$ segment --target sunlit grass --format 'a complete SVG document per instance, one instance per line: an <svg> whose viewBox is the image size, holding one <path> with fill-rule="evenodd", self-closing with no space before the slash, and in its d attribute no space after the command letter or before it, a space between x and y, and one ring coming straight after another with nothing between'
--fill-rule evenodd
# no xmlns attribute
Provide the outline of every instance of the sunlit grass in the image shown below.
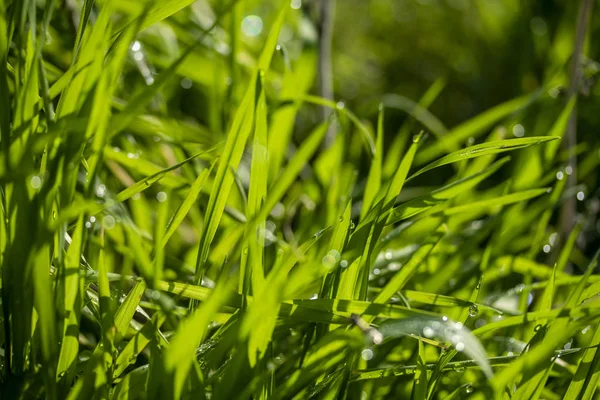
<svg viewBox="0 0 600 400"><path fill-rule="evenodd" d="M237 43L242 16L237 2L211 8L208 2L167 0L155 3L84 0L81 11L59 9L57 2L0 2L0 105L2 212L0 225L2 314L0 320L0 367L3 398L87 399L272 398L460 398L468 394L478 398L593 398L598 382L600 275L594 274L598 253L591 259L575 248L581 225L557 239L557 210L567 198L584 199L578 187L569 187L560 142L576 100L561 103L542 90L506 101L450 129L427 110L444 89L446 81L439 78L417 103L400 96L384 96L373 122L353 112L346 104L312 95L316 58L311 41L290 53L280 42L283 27L289 30L302 18L296 2L274 1L257 53ZM505 132L530 106L560 103L561 112L539 117L548 129L518 138ZM58 35L52 14L75 13L79 22L76 37L51 48L45 36ZM386 133L385 113L398 108L410 114L396 136ZM582 148L580 180L594 172L593 149ZM331 111L326 121L314 116L317 105ZM325 145L329 130L335 131L333 143ZM195 120L184 114L197 107Z"/></svg>

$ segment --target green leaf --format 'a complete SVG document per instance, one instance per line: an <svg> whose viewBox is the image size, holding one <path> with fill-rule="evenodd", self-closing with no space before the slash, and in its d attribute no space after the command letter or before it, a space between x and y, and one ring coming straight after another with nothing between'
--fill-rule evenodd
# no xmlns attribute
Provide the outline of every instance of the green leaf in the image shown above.
<svg viewBox="0 0 600 400"><path fill-rule="evenodd" d="M207 266L208 253L217 229L233 183L233 177L228 170L237 167L241 159L247 139L252 129L254 122L254 115L256 82L258 71L268 71L270 63L287 9L287 3L280 11L268 37L260 57L257 71L251 80L240 106L235 115L223 152L220 157L214 184L206 210L205 225L201 233L196 269L196 282L200 282Z"/></svg>
<svg viewBox="0 0 600 400"><path fill-rule="evenodd" d="M534 145L543 143L558 139L558 137L551 137L542 136L538 137L532 137L511 139L487 142L469 147L451 153L431 163L420 169L408 178L409 181L426 172L441 166L473 158L506 152L524 148Z"/></svg>
<svg viewBox="0 0 600 400"><path fill-rule="evenodd" d="M416 164L422 164L437 157L451 149L460 145L471 137L476 137L486 132L486 130L503 118L525 107L531 103L534 98L532 94L527 95L507 101L484 112L452 129L439 140L422 151L415 160Z"/></svg>
<svg viewBox="0 0 600 400"><path fill-rule="evenodd" d="M478 339L461 323L455 322L450 320L446 317L438 318L432 318L420 317L418 318L410 318L402 320L388 320L380 325L379 330L384 338L397 337L404 335L415 335L427 338L437 337L444 341L453 345L458 351L462 351L476 362L484 373L490 379L494 376L487 359L487 355L484 348Z"/></svg>
<svg viewBox="0 0 600 400"><path fill-rule="evenodd" d="M346 361L350 355L358 351L363 345L363 341L362 336L358 334L357 330L346 331L338 329L330 333L313 346L311 351L304 361L302 368L296 370L279 386L274 389L274 399L292 398L299 392L313 382L320 376L325 373L332 370Z"/></svg>
<svg viewBox="0 0 600 400"><path fill-rule="evenodd" d="M439 204L444 202L473 188L479 183L489 177L511 159L507 157L487 168L479 172L472 175L451 183L441 188L434 190L430 194L419 197L394 208L391 212L388 224L395 223L423 212L434 207Z"/></svg>

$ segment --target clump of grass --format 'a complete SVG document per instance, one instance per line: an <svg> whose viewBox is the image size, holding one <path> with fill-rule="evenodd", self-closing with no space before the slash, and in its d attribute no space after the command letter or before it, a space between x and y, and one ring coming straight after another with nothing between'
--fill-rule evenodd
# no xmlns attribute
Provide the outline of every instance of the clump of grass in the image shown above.
<svg viewBox="0 0 600 400"><path fill-rule="evenodd" d="M581 226L567 233L553 259L544 256L555 243L554 210L578 191L565 186L567 170L556 172L565 156L558 146L576 101L572 98L558 115L545 116L552 128L537 135L506 139L502 121L515 121L531 105L550 101L543 92L507 101L449 130L427 110L445 86L438 79L419 102L387 95L378 109L375 127L341 103L310 94L315 75L315 48L309 43L291 56L279 41L281 28L303 17L285 1L276 2L257 58L239 46L240 4L233 2L211 10L208 4L178 12L194 2L177 0L155 3L84 0L81 10L58 9L56 2L0 2L0 105L2 212L0 223L1 271L0 366L3 398L109 398L113 399L168 398L456 398L467 393L480 398L593 398L598 382L599 311L595 308L599 275L593 274L598 254L590 259L574 248ZM389 108L401 108L411 115L389 146L385 144L385 110ZM45 42L50 36L62 39L60 20L77 19L76 36L53 47ZM302 112L315 112L314 105L331 110L326 121L308 123ZM185 118L186 105L173 104L180 99L202 109L202 120ZM428 185L434 173L443 176L443 184ZM415 132L422 125L433 135ZM233 46L223 51L228 36Z"/></svg>

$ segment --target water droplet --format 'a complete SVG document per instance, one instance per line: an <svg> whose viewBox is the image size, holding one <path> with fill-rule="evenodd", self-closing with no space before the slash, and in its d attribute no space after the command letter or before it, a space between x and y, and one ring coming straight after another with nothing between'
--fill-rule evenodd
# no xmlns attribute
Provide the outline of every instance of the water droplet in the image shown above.
<svg viewBox="0 0 600 400"><path fill-rule="evenodd" d="M571 175L573 172L573 170L571 166L567 166L565 169L565 172L567 175Z"/></svg>
<svg viewBox="0 0 600 400"><path fill-rule="evenodd" d="M85 227L88 228L88 229L92 227L92 223L88 221L85 223Z"/></svg>
<svg viewBox="0 0 600 400"><path fill-rule="evenodd" d="M127 156L129 159L137 159L139 158L139 154L135 153L128 153Z"/></svg>
<svg viewBox="0 0 600 400"><path fill-rule="evenodd" d="M347 266L349 265L347 260L342 260L340 263L340 267L345 269L345 268L349 267Z"/></svg>
<svg viewBox="0 0 600 400"><path fill-rule="evenodd" d="M544 254L545 253L549 253L551 250L551 246L549 244L545 244L543 247Z"/></svg>
<svg viewBox="0 0 600 400"><path fill-rule="evenodd" d="M345 108L345 103L341 101L340 101L336 103L336 108L341 110Z"/></svg>
<svg viewBox="0 0 600 400"><path fill-rule="evenodd" d="M241 27L243 33L250 37L254 37L259 35L262 31L263 27L263 21L259 16L255 15L248 15L242 20Z"/></svg>
<svg viewBox="0 0 600 400"><path fill-rule="evenodd" d="M388 265L388 270L392 271L396 271L400 269L402 265L401 263L393 262Z"/></svg>
<svg viewBox="0 0 600 400"><path fill-rule="evenodd" d="M448 321L448 317L446 316L442 316L442 320L445 322Z"/></svg>
<svg viewBox="0 0 600 400"><path fill-rule="evenodd" d="M473 392L474 389L473 388L472 384L467 384L465 387L465 392L469 394Z"/></svg>
<svg viewBox="0 0 600 400"><path fill-rule="evenodd" d="M133 56L136 61L142 61L144 57L142 53L140 52L135 52Z"/></svg>
<svg viewBox="0 0 600 400"><path fill-rule="evenodd" d="M168 196L167 195L165 192L162 191L157 193L156 198L161 203L166 201Z"/></svg>
<svg viewBox="0 0 600 400"><path fill-rule="evenodd" d="M585 197L585 195L583 191L579 191L576 196L579 201L583 201Z"/></svg>
<svg viewBox="0 0 600 400"><path fill-rule="evenodd" d="M131 50L135 52L140 51L141 49L141 43L138 41L134 41L134 42L131 47Z"/></svg>
<svg viewBox="0 0 600 400"><path fill-rule="evenodd" d="M378 331L374 329L370 331L370 335L372 338L374 344L381 344L383 340L383 335Z"/></svg>
<svg viewBox="0 0 600 400"><path fill-rule="evenodd" d="M315 293L310 297L311 300L315 300L318 299L318 295L319 294Z"/></svg>
<svg viewBox="0 0 600 400"><path fill-rule="evenodd" d="M464 343L460 342L458 342L457 344L456 342L455 349L460 352L462 352L463 351L465 347Z"/></svg>
<svg viewBox="0 0 600 400"><path fill-rule="evenodd" d="M114 217L110 215L107 215L103 217L102 222L102 226L106 229L111 229L115 227L116 223L115 219Z"/></svg>
<svg viewBox="0 0 600 400"><path fill-rule="evenodd" d="M567 350L571 349L572 345L572 342L570 341L566 343L563 347L566 351Z"/></svg>
<svg viewBox="0 0 600 400"><path fill-rule="evenodd" d="M523 137L525 133L525 131L524 127L520 124L516 124L513 128L513 133L515 137Z"/></svg>
<svg viewBox="0 0 600 400"><path fill-rule="evenodd" d="M302 5L302 0L291 0L291 4L290 5L292 9L300 9Z"/></svg>
<svg viewBox="0 0 600 400"><path fill-rule="evenodd" d="M564 175L562 171L558 171L556 175L556 177L558 180L562 180L564 177Z"/></svg>
<svg viewBox="0 0 600 400"><path fill-rule="evenodd" d="M339 222L343 222L344 219L343 216L341 216L338 218Z"/></svg>
<svg viewBox="0 0 600 400"><path fill-rule="evenodd" d="M475 304L471 304L469 307L469 315L472 317L478 316L477 315L479 311L478 306Z"/></svg>
<svg viewBox="0 0 600 400"><path fill-rule="evenodd" d="M181 80L180 84L183 89L190 89L192 86L192 80L186 77Z"/></svg>
<svg viewBox="0 0 600 400"><path fill-rule="evenodd" d="M99 197L104 197L106 193L106 186L103 184L101 184L96 187L96 195Z"/></svg>
<svg viewBox="0 0 600 400"><path fill-rule="evenodd" d="M587 334L591 327L590 325L587 326L580 332L585 335L586 334Z"/></svg>
<svg viewBox="0 0 600 400"><path fill-rule="evenodd" d="M534 327L534 331L537 332L543 327L541 326L543 325L539 324Z"/></svg>
<svg viewBox="0 0 600 400"><path fill-rule="evenodd" d="M375 275L379 275L381 271L377 268L376 267L373 271L374 276Z"/></svg>
<svg viewBox="0 0 600 400"><path fill-rule="evenodd" d="M355 225L353 221L350 221L350 225L349 228L350 230L354 230L355 229Z"/></svg>
<svg viewBox="0 0 600 400"><path fill-rule="evenodd" d="M368 361L372 359L374 354L372 350L370 349L365 349L361 352L361 356L364 360Z"/></svg>
<svg viewBox="0 0 600 400"><path fill-rule="evenodd" d="M434 336L435 332L433 328L429 327L425 327L423 330L423 334L426 338L430 338Z"/></svg>
<svg viewBox="0 0 600 400"><path fill-rule="evenodd" d="M40 177L36 175L35 175L30 178L30 184L33 189L38 189L41 187L42 183L42 181Z"/></svg>
<svg viewBox="0 0 600 400"><path fill-rule="evenodd" d="M385 254L385 259L387 260L391 260L393 257L393 253L390 251L386 251Z"/></svg>

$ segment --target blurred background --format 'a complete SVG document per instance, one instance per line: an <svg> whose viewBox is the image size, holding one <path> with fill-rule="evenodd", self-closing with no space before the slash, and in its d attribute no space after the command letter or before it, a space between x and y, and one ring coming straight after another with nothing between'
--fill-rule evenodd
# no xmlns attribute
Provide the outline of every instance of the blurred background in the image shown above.
<svg viewBox="0 0 600 400"><path fill-rule="evenodd" d="M332 100L355 113L362 120L374 128L379 104L385 103L385 157L401 154L408 139L423 128L429 135L425 147L450 130L492 108L517 99L526 100L464 140L463 146L485 141L492 132L497 137L547 136L567 102L571 57L574 45L579 1L549 0L336 0L292 0L271 68L267 89L270 114L270 135L291 135L291 147L275 151L280 159L271 162L270 180L274 178L281 163L324 117L322 108L306 103L292 111L296 118L293 127L277 116L287 103L307 94L329 96L321 83L332 87ZM168 19L143 31L132 47L128 72L123 78L127 90L119 94L125 102L141 90L201 36L202 45L196 47L179 67L176 82L168 82L155 102L152 115L139 118L128 136L115 138L115 147L137 151L145 140L177 137L205 148L222 140L234 113L281 1L275 0L243 0L233 3L219 0L198 0ZM577 197L577 209L585 225L579 244L585 255L598 236L600 144L596 130L600 127L600 86L597 82L600 14L592 13L582 62L583 78L577 90L578 186L564 193L563 200ZM65 11L56 14L45 49L51 84L69 66L73 41L82 1L64 0ZM490 184L502 182L516 170L527 170L511 183L517 190L551 183L565 167L569 155L563 151L556 162L545 160L542 148L537 147L516 153L516 160ZM425 187L439 186L455 173L452 166L421 177L417 185ZM358 165L357 190L363 190L370 159L359 148L352 159ZM114 2L125 23L143 7L143 2ZM323 61L322 33L331 30L331 58ZM391 176L393 164L384 162L384 176ZM238 171L243 180L247 174L247 161ZM332 19L324 22L323 12L328 6ZM419 188L413 187L405 192L418 196ZM558 229L557 214L551 223ZM217 28L203 35L215 23ZM323 70L331 72L323 78Z"/></svg>

